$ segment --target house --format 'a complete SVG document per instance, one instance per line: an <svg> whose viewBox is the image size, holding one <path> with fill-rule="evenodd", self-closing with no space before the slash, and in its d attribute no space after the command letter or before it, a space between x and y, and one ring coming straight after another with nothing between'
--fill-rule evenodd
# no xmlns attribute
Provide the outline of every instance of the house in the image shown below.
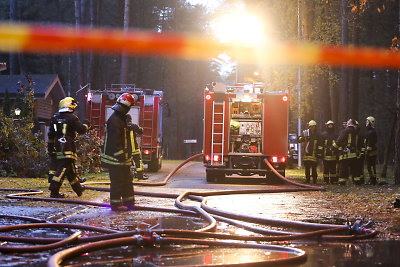
<svg viewBox="0 0 400 267"><path fill-rule="evenodd" d="M33 82L34 96L34 112L33 114L35 121L39 122L40 130L44 133L46 132L46 128L52 116L58 109L58 105L60 100L66 97L64 90L57 74L38 74L36 75L29 75ZM25 75L0 75L0 107L2 110L6 88L8 90L10 101L14 102L20 88L19 82L27 86L28 82Z"/></svg>

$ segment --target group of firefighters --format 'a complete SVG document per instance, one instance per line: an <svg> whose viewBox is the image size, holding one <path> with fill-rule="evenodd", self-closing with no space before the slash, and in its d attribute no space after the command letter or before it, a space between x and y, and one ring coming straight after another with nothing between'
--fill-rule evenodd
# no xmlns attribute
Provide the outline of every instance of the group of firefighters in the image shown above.
<svg viewBox="0 0 400 267"><path fill-rule="evenodd" d="M305 170L306 183L310 183L310 177L315 185L317 180L317 168L318 160L322 158L323 166L323 172L324 182L334 184L346 185L351 174L352 182L356 185L361 185L365 183L364 174L364 162L366 161L370 180L366 183L372 185L377 185L376 167L377 153L377 134L375 128L375 118L371 116L366 118L366 130L362 129L358 121L351 119L343 123L343 129L338 133L335 129L335 124L331 119L325 123L325 130L322 134L318 133L316 121L312 120L308 122L308 129L304 130L298 139L299 143L304 143L303 162Z"/></svg>
<svg viewBox="0 0 400 267"><path fill-rule="evenodd" d="M107 121L105 137L104 138L104 147L101 158L104 167L108 168L110 179L110 205L112 210L117 211L126 211L135 209L134 200L133 177L131 170L131 166L135 165L136 177L143 180L143 167L140 150L137 140L137 134L143 134L143 129L137 125L132 123L132 119L128 113L130 109L135 103L135 99L133 95L124 92L117 100L116 103L112 108L114 112ZM81 196L85 188L82 184L85 181L79 177L76 165L77 155L75 141L77 134L84 134L89 128L91 124L87 121L81 123L78 118L73 112L77 106L77 102L71 97L66 97L60 101L58 112L52 117L48 134L48 151L50 159L49 180L50 197L55 198L62 198L65 196L59 192L61 186L65 178L67 178L74 192L79 196Z"/></svg>

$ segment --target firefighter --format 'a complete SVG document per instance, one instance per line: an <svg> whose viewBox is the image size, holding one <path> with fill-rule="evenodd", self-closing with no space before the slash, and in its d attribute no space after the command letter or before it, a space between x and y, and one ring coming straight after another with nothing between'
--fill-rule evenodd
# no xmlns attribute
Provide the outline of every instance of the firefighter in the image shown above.
<svg viewBox="0 0 400 267"><path fill-rule="evenodd" d="M366 118L366 125L367 131L365 141L366 158L367 168L369 175L369 180L368 184L371 185L376 185L377 183L376 170L377 148L377 134L375 128L375 118L371 116L370 116Z"/></svg>
<svg viewBox="0 0 400 267"><path fill-rule="evenodd" d="M310 171L313 178L313 183L316 184L317 180L317 157L321 153L319 153L321 148L319 138L316 127L317 123L312 119L308 124L308 129L303 131L298 140L300 144L301 143L305 143L303 162L305 169L306 183L310 183Z"/></svg>
<svg viewBox="0 0 400 267"><path fill-rule="evenodd" d="M338 136L338 135L335 131L334 127L334 123L331 119L325 123L326 129L323 133L321 137L322 143L322 157L324 169L323 167L324 182L327 184L330 183L332 184L337 183L337 177L336 168L338 161L338 157L336 151L332 147L333 143L334 143Z"/></svg>
<svg viewBox="0 0 400 267"><path fill-rule="evenodd" d="M335 142L332 146L340 152L339 161L340 159L339 180L339 185L346 185L346 182L349 176L349 171L354 178L357 174L357 164L356 160L357 144L358 135L356 131L355 125L355 121L353 119L349 119L346 124L346 128L341 132L339 136Z"/></svg>
<svg viewBox="0 0 400 267"><path fill-rule="evenodd" d="M354 177L354 183L357 185L362 185L365 183L364 174L364 169L365 149L365 134L362 132L359 124L358 121L355 121L356 131L358 135L356 147L357 148L356 157L356 164L357 168L356 177Z"/></svg>
<svg viewBox="0 0 400 267"><path fill-rule="evenodd" d="M127 114L132 106L134 105L135 101L132 95L127 93L125 93L118 97L116 104L112 108L114 111L107 121L103 152L101 156L101 160L106 168L108 168L111 183L110 186L110 203L112 211L126 211L135 209L134 202L133 176L130 170L132 163L132 155L135 150L134 147L134 134L128 126L127 119Z"/></svg>
<svg viewBox="0 0 400 267"><path fill-rule="evenodd" d="M143 174L143 163L142 161L140 148L137 141L137 135L139 134L143 134L143 128L138 126L137 124L132 123L132 118L129 113L128 115L127 113L127 125L130 132L130 137L132 133L134 138L134 140L132 148L132 158L135 164L135 168L136 178L139 180L144 180L148 178Z"/></svg>
<svg viewBox="0 0 400 267"><path fill-rule="evenodd" d="M79 179L75 162L77 158L75 140L77 134L83 134L89 129L89 123L82 124L79 120L77 116L73 114L74 111L77 106L77 102L71 97L66 97L59 102L59 111L52 117L48 137L49 142L48 147L55 146L49 150L54 149L56 156L57 171L55 173L50 182L50 197L55 198L61 198L65 196L58 192L66 176L75 193L79 196L81 196L84 190L84 186L82 186Z"/></svg>

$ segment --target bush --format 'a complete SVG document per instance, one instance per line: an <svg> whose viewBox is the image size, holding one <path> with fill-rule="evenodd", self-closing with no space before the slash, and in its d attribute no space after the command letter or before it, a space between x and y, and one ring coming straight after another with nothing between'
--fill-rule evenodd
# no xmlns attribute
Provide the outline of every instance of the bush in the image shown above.
<svg viewBox="0 0 400 267"><path fill-rule="evenodd" d="M26 120L15 120L6 116L2 113L0 113L0 173L2 176L35 177L44 177L48 171L48 159L45 142L40 137L41 133L32 133L33 123Z"/></svg>
<svg viewBox="0 0 400 267"><path fill-rule="evenodd" d="M77 146L78 164L80 173L98 173L102 171L101 166L101 152L102 140L99 138L97 130L91 128L86 134L78 136L76 144Z"/></svg>

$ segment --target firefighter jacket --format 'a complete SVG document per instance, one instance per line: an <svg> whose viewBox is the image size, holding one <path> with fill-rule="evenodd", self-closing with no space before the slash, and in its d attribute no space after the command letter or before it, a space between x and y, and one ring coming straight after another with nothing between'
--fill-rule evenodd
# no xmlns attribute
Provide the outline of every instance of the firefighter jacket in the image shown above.
<svg viewBox="0 0 400 267"><path fill-rule="evenodd" d="M339 135L332 130L334 129L327 129L327 131L323 132L321 136L322 148L322 159L326 161L336 161L338 158L337 153L338 152L333 149L332 148L333 144L335 143L338 136Z"/></svg>
<svg viewBox="0 0 400 267"><path fill-rule="evenodd" d="M113 113L107 121L103 152L101 156L101 160L106 166L113 165L124 165L128 166L132 164L132 155L134 151L136 151L133 131L128 128L127 120L127 115L117 111L114 111Z"/></svg>
<svg viewBox="0 0 400 267"><path fill-rule="evenodd" d="M374 127L368 127L365 140L365 145L366 155L369 156L376 156L377 154L377 135L376 131Z"/></svg>
<svg viewBox="0 0 400 267"><path fill-rule="evenodd" d="M77 134L83 134L87 131L89 127L85 124L83 124L79 121L78 117L71 112L57 112L51 119L50 128L48 134L48 150L49 154L55 153L57 159L72 159L76 160L77 158L75 140Z"/></svg>
<svg viewBox="0 0 400 267"><path fill-rule="evenodd" d="M336 141L333 145L333 147L339 151L340 157L339 155L339 160L345 159L356 158L361 146L361 142L359 142L359 136L356 131L355 127L350 125L342 131Z"/></svg>
<svg viewBox="0 0 400 267"><path fill-rule="evenodd" d="M320 141L320 137L318 133L312 133L308 130L306 130L302 132L303 133L299 136L298 141L300 143L304 143L305 145L304 150L303 161L310 161L317 162L317 158L320 156L322 147L321 146Z"/></svg>

